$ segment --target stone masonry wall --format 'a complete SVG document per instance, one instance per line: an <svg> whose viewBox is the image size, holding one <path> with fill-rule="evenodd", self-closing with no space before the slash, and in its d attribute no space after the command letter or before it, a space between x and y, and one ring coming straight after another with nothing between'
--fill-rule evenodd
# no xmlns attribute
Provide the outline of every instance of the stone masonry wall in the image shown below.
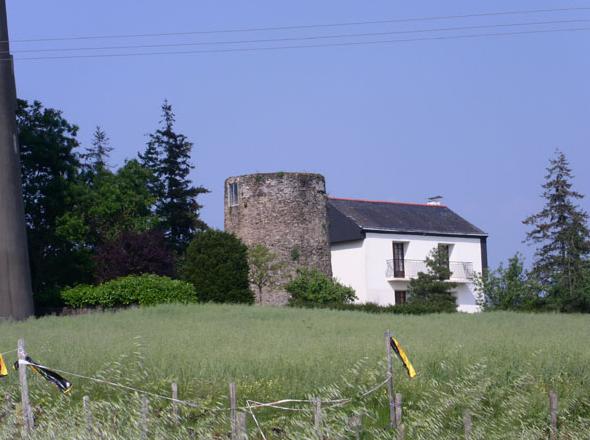
<svg viewBox="0 0 590 440"><path fill-rule="evenodd" d="M255 174L228 178L225 183L225 231L236 234L246 245L262 244L268 247L284 265L280 275L280 285L289 281L299 267L314 267L331 276L331 266L330 247L328 235L327 201L324 177L318 174L302 173L281 173ZM283 304L288 300L288 294L280 289L264 292L262 303ZM236 206L229 206L229 186L233 183L238 183L238 200Z"/></svg>

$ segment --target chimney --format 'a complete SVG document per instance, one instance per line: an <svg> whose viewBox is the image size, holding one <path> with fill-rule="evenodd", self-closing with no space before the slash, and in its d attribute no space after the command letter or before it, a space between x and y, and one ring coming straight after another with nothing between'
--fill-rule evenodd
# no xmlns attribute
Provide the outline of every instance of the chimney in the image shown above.
<svg viewBox="0 0 590 440"><path fill-rule="evenodd" d="M443 198L444 197L439 195L437 196L429 197L428 200L427 204L431 206L441 206L441 201Z"/></svg>

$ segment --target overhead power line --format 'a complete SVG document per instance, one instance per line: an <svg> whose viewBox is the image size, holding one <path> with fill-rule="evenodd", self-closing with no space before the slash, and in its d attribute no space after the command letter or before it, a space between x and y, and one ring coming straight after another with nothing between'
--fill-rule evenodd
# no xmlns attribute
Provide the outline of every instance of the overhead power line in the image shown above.
<svg viewBox="0 0 590 440"><path fill-rule="evenodd" d="M89 35L35 38L21 39L13 39L11 43L24 43L39 42L106 39L136 38L196 35L236 33L293 30L369 25L444 20L464 19L469 18L535 14L559 12L586 11L590 10L590 7L569 7L565 8L539 9L501 11L467 14L440 16L417 17L393 19L346 22L317 24L283 26L263 27L241 28L217 30L202 30L182 32L172 32L129 34Z"/></svg>
<svg viewBox="0 0 590 440"><path fill-rule="evenodd" d="M32 53L65 52L108 50L148 49L161 48L227 45L261 43L269 43L293 41L308 41L330 39L369 37L402 34L460 31L467 30L528 26L534 26L560 24L585 23L590 22L590 19L572 19L568 20L542 21L478 25L422 29L389 31L381 32L355 33L350 33L331 35L320 35L301 37L291 37L260 39L223 41L203 42L172 43L162 44L136 45L127 45L88 47L52 48L14 50L13 53Z"/></svg>
<svg viewBox="0 0 590 440"><path fill-rule="evenodd" d="M17 60L52 60L75 59L104 58L115 58L149 56L218 53L245 52L268 51L333 47L339 47L373 45L403 43L425 41L482 38L501 37L534 34L559 33L572 32L590 31L590 27L580 27L576 28L570 28L537 30L489 33L468 34L448 36L440 36L416 38L352 42L329 43L309 45L298 45L282 46L217 49L185 51L171 51L149 52L106 54L76 55L70 55L39 57L29 57L17 58ZM1 61L10 61L7 57Z"/></svg>

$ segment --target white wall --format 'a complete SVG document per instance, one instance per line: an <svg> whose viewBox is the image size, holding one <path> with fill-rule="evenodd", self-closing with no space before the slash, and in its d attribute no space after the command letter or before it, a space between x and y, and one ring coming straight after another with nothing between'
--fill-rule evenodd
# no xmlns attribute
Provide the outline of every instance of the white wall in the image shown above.
<svg viewBox="0 0 590 440"><path fill-rule="evenodd" d="M384 305L394 304L395 300L394 290L407 290L407 281L388 281L386 274L386 261L393 259L392 242L397 241L405 242L405 260L424 260L432 250L440 243L451 245L450 261L473 262L473 271L481 273L482 267L480 238L442 237L380 233L367 233L365 239L353 242L341 243L332 245L332 268L334 276L345 284L355 288L359 302L372 302ZM456 290L457 302L459 311L474 312L478 310L475 299L475 292L471 283L461 283Z"/></svg>
<svg viewBox="0 0 590 440"><path fill-rule="evenodd" d="M365 258L363 240L333 244L331 245L331 260L333 276L342 283L353 288L360 302L366 302L366 281Z"/></svg>

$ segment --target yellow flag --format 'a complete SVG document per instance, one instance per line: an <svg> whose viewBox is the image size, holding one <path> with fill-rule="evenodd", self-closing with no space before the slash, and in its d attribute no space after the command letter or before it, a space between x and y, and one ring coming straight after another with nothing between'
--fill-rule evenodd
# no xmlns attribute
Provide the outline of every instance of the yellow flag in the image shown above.
<svg viewBox="0 0 590 440"><path fill-rule="evenodd" d="M5 377L8 375L8 371L5 363L3 358L1 354L0 355L0 377Z"/></svg>
<svg viewBox="0 0 590 440"><path fill-rule="evenodd" d="M416 376L416 372L414 368L408 358L403 348L395 338L391 337L390 343L392 348L395 352L402 362L407 372L408 376L412 379Z"/></svg>

